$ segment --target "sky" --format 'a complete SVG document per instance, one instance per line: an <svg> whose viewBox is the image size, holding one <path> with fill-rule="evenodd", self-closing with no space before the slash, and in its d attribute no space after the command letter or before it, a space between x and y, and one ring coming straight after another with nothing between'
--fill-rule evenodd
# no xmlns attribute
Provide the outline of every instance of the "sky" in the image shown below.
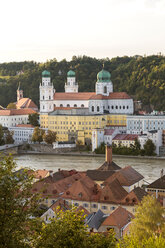
<svg viewBox="0 0 165 248"><path fill-rule="evenodd" d="M71 60L72 56L80 56L84 55L99 58L110 58L118 56L151 55L160 53L165 54L165 0L44 0L1 0L0 5L0 21L1 25L0 46L0 63L6 62L32 60L38 62L45 62L48 60L56 58L59 61L63 59Z"/></svg>

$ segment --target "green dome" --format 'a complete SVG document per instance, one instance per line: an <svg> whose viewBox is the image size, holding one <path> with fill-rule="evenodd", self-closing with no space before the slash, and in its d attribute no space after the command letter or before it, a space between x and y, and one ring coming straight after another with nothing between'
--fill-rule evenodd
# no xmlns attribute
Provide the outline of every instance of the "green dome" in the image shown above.
<svg viewBox="0 0 165 248"><path fill-rule="evenodd" d="M103 69L97 74L97 82L110 82L111 74L107 71Z"/></svg>
<svg viewBox="0 0 165 248"><path fill-rule="evenodd" d="M67 74L67 77L75 77L75 72L71 70L69 70Z"/></svg>
<svg viewBox="0 0 165 248"><path fill-rule="evenodd" d="M42 73L42 77L50 77L50 72L49 72L46 70L45 69Z"/></svg>

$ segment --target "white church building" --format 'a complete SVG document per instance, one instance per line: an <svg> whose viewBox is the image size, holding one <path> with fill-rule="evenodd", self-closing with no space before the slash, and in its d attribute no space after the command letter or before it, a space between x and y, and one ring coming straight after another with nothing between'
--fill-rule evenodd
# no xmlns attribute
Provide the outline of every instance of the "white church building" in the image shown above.
<svg viewBox="0 0 165 248"><path fill-rule="evenodd" d="M103 68L97 75L97 80L95 86L95 92L78 92L78 84L76 80L76 76L74 71L70 70L67 74L67 81L65 84L65 92L56 92L52 83L51 80L50 72L46 71L46 70L42 72L42 82L40 85L40 113L43 114L49 113L53 111L57 108L87 108L90 114L126 114L128 115L133 114L134 110L133 100L127 93L123 92L113 92L113 84L111 80L111 74Z"/></svg>

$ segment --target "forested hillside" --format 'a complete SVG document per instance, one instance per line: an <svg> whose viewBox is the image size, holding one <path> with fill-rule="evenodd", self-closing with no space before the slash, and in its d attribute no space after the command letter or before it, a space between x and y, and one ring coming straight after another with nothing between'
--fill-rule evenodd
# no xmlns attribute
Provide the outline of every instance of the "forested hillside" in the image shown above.
<svg viewBox="0 0 165 248"><path fill-rule="evenodd" d="M16 102L16 92L19 82L21 83L21 87L24 91L24 97L30 97L38 106L39 100L39 85L41 81L41 72L45 69L51 72L51 78L57 92L64 91L64 83L65 85L67 71L71 68L76 72L76 77L79 84L79 91L94 91L97 73L102 69L103 61L104 63L104 68L111 73L111 77L114 87L114 91L125 91L135 99L133 100L141 100L144 106L149 106L156 110L165 110L165 56L153 56L144 57L140 56L128 57L127 56L108 59L98 59L85 56L79 57L73 56L72 60L68 63L65 59L59 62L55 59L48 61L45 63L36 63L32 61L5 63L0 64L0 105L6 107L9 102Z"/></svg>

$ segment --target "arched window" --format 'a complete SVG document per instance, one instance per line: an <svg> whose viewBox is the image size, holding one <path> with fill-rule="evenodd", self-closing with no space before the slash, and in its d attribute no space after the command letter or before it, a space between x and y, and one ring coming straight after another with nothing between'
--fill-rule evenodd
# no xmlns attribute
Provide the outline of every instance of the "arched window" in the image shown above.
<svg viewBox="0 0 165 248"><path fill-rule="evenodd" d="M97 112L101 111L100 110L99 106L97 106Z"/></svg>
<svg viewBox="0 0 165 248"><path fill-rule="evenodd" d="M111 108L114 109L114 106L112 104Z"/></svg>
<svg viewBox="0 0 165 248"><path fill-rule="evenodd" d="M129 109L129 106L127 106L127 109Z"/></svg>
<svg viewBox="0 0 165 248"><path fill-rule="evenodd" d="M67 104L67 107L70 107L70 104Z"/></svg>
<svg viewBox="0 0 165 248"><path fill-rule="evenodd" d="M60 104L60 107L63 107L63 104Z"/></svg>
<svg viewBox="0 0 165 248"><path fill-rule="evenodd" d="M45 108L43 104L43 110Z"/></svg>
<svg viewBox="0 0 165 248"><path fill-rule="evenodd" d="M94 106L92 106L92 112L94 112Z"/></svg>
<svg viewBox="0 0 165 248"><path fill-rule="evenodd" d="M120 108L121 110L121 105Z"/></svg>
<svg viewBox="0 0 165 248"><path fill-rule="evenodd" d="M43 99L44 101L44 97L43 95Z"/></svg>
<svg viewBox="0 0 165 248"><path fill-rule="evenodd" d="M56 104L54 104L54 107L56 107Z"/></svg>
<svg viewBox="0 0 165 248"><path fill-rule="evenodd" d="M81 107L84 108L84 104L81 104Z"/></svg>
<svg viewBox="0 0 165 248"><path fill-rule="evenodd" d="M118 106L116 104L116 109L118 109Z"/></svg>
<svg viewBox="0 0 165 248"><path fill-rule="evenodd" d="M77 107L77 104L74 104L74 107Z"/></svg>
<svg viewBox="0 0 165 248"><path fill-rule="evenodd" d="M49 96L49 101L51 98L51 96Z"/></svg>
<svg viewBox="0 0 165 248"><path fill-rule="evenodd" d="M104 93L107 93L107 86L104 86Z"/></svg>
<svg viewBox="0 0 165 248"><path fill-rule="evenodd" d="M125 109L125 106L123 106L123 109Z"/></svg>

